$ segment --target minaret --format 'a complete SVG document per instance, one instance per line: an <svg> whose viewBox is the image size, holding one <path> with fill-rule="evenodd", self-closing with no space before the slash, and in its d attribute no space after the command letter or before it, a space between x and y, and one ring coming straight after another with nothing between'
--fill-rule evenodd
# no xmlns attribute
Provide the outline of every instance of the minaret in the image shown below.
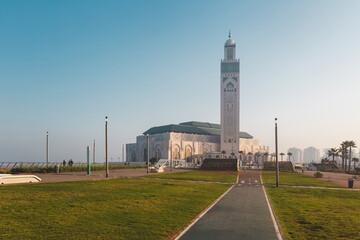
<svg viewBox="0 0 360 240"><path fill-rule="evenodd" d="M240 79L239 74L239 59L236 59L236 46L235 42L231 38L231 33L229 30L229 39L226 41L224 49L224 58L221 62L221 123L221 134L220 151L226 151L225 156L229 157L232 155L238 156L239 152L239 83Z"/></svg>

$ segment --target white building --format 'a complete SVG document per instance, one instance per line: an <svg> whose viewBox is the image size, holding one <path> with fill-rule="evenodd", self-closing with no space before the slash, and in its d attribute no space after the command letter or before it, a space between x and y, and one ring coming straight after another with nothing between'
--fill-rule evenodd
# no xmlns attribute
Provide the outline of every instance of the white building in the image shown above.
<svg viewBox="0 0 360 240"><path fill-rule="evenodd" d="M196 160L200 161L205 153L209 154L213 157L218 158L222 158L226 153L222 154L220 150L220 138L221 128L219 124L191 121L193 122L187 122L156 127L151 128L136 138L136 143L128 144L126 146L126 162L142 162L147 160L147 134L149 137L149 147L150 153L149 158L166 159L182 159L191 162ZM245 132L240 132L238 141L240 145L236 147L247 153L268 152L268 147L262 146L259 145L259 140L253 138L252 136Z"/></svg>
<svg viewBox="0 0 360 240"><path fill-rule="evenodd" d="M255 139L249 134L245 132L239 132L239 83L240 79L239 70L239 61L236 57L236 43L231 39L231 35L229 32L229 38L226 42L224 48L224 58L221 62L221 77L220 81L221 101L221 125L205 122L186 122L178 124L173 124L151 128L136 138L136 143L126 144L126 162L142 162L147 160L148 148L149 150L149 158L164 159L177 159L186 160L190 162L201 161L204 157L217 158L237 158L240 150L244 153L264 153L269 151L269 147L259 145L259 140ZM146 146L149 138L149 147Z"/></svg>
<svg viewBox="0 0 360 240"><path fill-rule="evenodd" d="M303 161L302 150L294 147L288 149L288 153L290 152L292 155L290 160L294 163L303 163Z"/></svg>
<svg viewBox="0 0 360 240"><path fill-rule="evenodd" d="M239 151L239 146L238 142L239 136L239 100L240 64L239 59L236 59L236 43L231 38L231 34L229 31L229 39L226 41L224 49L224 58L221 62L221 76L220 81L221 89L220 87L221 97L221 132L220 147L221 151L225 151L227 156L230 156L231 153L238 155Z"/></svg>
<svg viewBox="0 0 360 240"><path fill-rule="evenodd" d="M317 162L319 162L320 158L320 153L319 149L313 147L309 147L305 149L304 150L303 155L304 163Z"/></svg>

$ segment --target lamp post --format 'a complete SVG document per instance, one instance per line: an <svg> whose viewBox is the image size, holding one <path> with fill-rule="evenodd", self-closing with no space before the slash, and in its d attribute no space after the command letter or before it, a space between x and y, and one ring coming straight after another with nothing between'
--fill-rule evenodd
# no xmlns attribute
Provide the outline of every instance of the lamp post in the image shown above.
<svg viewBox="0 0 360 240"><path fill-rule="evenodd" d="M87 146L87 175L90 175L91 171L91 167L90 156L90 148L91 147Z"/></svg>
<svg viewBox="0 0 360 240"><path fill-rule="evenodd" d="M275 150L276 158L276 187L279 187L279 170L278 153L278 145L277 128L277 118L275 118L275 148L276 152Z"/></svg>
<svg viewBox="0 0 360 240"><path fill-rule="evenodd" d="M171 155L170 162L170 170L172 173L172 160L173 162L172 158L173 160L172 151L172 141L170 141L171 153L170 157Z"/></svg>
<svg viewBox="0 0 360 240"><path fill-rule="evenodd" d="M94 139L93 146L93 162L95 165L95 141Z"/></svg>
<svg viewBox="0 0 360 240"><path fill-rule="evenodd" d="M49 136L47 131L46 140L46 164L48 168L49 162Z"/></svg>
<svg viewBox="0 0 360 240"><path fill-rule="evenodd" d="M147 174L149 174L149 135L147 135Z"/></svg>
<svg viewBox="0 0 360 240"><path fill-rule="evenodd" d="M122 146L122 162L124 166L124 143Z"/></svg>
<svg viewBox="0 0 360 240"><path fill-rule="evenodd" d="M106 115L105 120L105 145L106 161L106 178L110 177L109 176L108 158L108 118Z"/></svg>

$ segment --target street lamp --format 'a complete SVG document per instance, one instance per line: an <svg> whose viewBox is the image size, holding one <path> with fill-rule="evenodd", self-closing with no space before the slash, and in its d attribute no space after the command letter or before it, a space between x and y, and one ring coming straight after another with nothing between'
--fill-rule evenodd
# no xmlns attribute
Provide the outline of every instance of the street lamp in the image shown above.
<svg viewBox="0 0 360 240"><path fill-rule="evenodd" d="M49 162L49 136L47 131L46 140L46 162L48 168Z"/></svg>
<svg viewBox="0 0 360 240"><path fill-rule="evenodd" d="M95 141L94 139L93 146L93 162L95 165Z"/></svg>
<svg viewBox="0 0 360 240"><path fill-rule="evenodd" d="M109 176L108 158L108 118L106 115L105 120L105 144L106 160L106 178L110 177Z"/></svg>
<svg viewBox="0 0 360 240"><path fill-rule="evenodd" d="M150 154L149 147L149 135L147 135L147 174L149 174L149 152Z"/></svg>
<svg viewBox="0 0 360 240"><path fill-rule="evenodd" d="M278 153L278 145L277 128L277 118L275 118L275 148L276 152L275 150L276 158L276 187L279 187L279 170Z"/></svg>
<svg viewBox="0 0 360 240"><path fill-rule="evenodd" d="M170 141L171 152L170 157L171 155L170 162L170 170L172 173L172 164L173 160L172 151L172 141Z"/></svg>

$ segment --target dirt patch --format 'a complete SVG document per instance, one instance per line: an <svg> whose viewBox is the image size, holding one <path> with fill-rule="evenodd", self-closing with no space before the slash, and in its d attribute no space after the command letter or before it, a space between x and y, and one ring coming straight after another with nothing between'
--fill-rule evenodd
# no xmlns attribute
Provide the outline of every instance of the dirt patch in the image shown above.
<svg viewBox="0 0 360 240"><path fill-rule="evenodd" d="M322 172L323 176L322 178L316 178L322 181L326 182L339 186L347 188L348 186L348 179L353 179L354 175L350 174L342 173ZM354 180L354 188L356 189L360 189L360 176L359 176L355 179ZM304 174L309 176L314 177L314 175L315 171L305 171Z"/></svg>

